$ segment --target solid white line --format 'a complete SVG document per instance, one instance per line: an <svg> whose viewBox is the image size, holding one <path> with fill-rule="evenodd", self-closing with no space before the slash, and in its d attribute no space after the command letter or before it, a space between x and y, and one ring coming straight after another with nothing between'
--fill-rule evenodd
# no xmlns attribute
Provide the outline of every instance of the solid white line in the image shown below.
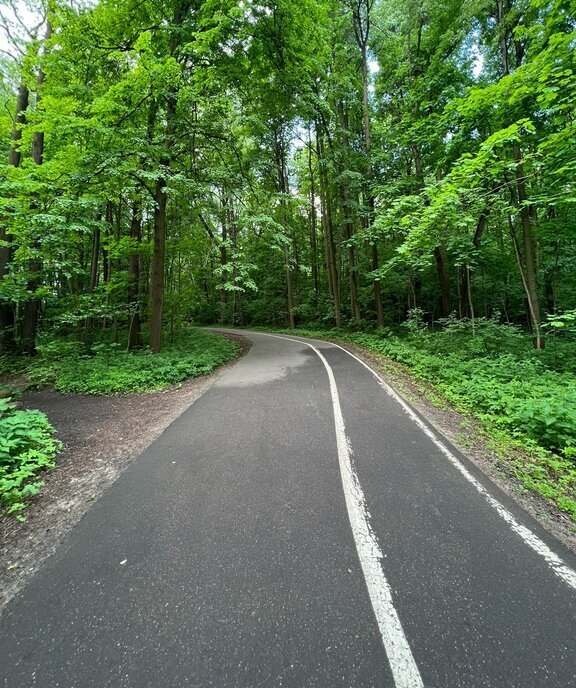
<svg viewBox="0 0 576 688"><path fill-rule="evenodd" d="M351 451L345 428L337 387L333 372L326 359L320 351L310 343L288 337L263 333L268 336L284 339L308 346L318 355L328 374L333 407L340 471L348 514L359 558L371 601L395 683L397 688L423 688L423 683L397 613L393 603L391 589L382 569L383 554L370 524L368 511L364 495L350 457Z"/></svg>
<svg viewBox="0 0 576 688"><path fill-rule="evenodd" d="M427 424L423 422L411 408L381 376L365 362L343 347L333 342L328 343L342 350L369 370L389 396L399 403L406 413L433 442L459 472L466 478L509 525L513 531L519 535L525 543L544 559L556 575L574 589L576 589L576 571L570 567L543 542L538 536L525 526L519 523L513 515L472 475L460 461L437 436Z"/></svg>

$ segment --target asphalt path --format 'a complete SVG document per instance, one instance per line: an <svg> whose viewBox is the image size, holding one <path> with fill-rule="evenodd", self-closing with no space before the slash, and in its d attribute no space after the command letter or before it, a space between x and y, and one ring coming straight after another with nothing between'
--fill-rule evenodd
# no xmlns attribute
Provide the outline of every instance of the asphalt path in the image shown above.
<svg viewBox="0 0 576 688"><path fill-rule="evenodd" d="M185 686L229 688L285 687L362 688L576 688L576 558L468 462L357 359L333 344L244 332L254 342L251 350L152 444L91 509L58 550L0 617L0 684L9 688L179 688Z"/></svg>

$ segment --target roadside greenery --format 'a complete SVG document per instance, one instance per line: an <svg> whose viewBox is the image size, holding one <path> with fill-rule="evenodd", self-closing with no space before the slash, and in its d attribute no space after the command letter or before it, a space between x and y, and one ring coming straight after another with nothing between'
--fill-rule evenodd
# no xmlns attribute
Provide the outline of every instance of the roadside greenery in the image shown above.
<svg viewBox="0 0 576 688"><path fill-rule="evenodd" d="M376 333L351 332L342 329L320 330L301 329L284 331L311 337L334 339L351 343L401 364L409 374L427 383L436 395L452 404L455 409L478 419L492 438L503 464L512 469L525 486L552 500L576 521L576 347L572 341L549 342L549 347L543 351L533 350L531 338L515 327L501 325L495 320L480 319L473 324L468 320L446 319L433 329L424 325L420 312L414 312L405 325L394 332L387 330Z"/></svg>
<svg viewBox="0 0 576 688"><path fill-rule="evenodd" d="M37 493L44 483L37 478L39 472L53 467L61 444L54 436L55 431L44 414L36 410L18 410L9 399L0 399L0 512L5 511L9 514L15 514L19 520L24 520L22 513L29 498Z"/></svg>
<svg viewBox="0 0 576 688"><path fill-rule="evenodd" d="M161 354L153 356L148 348L130 352L118 344L106 340L88 344L60 337L46 337L38 343L38 355L23 362L8 359L5 364L6 368L16 365L32 386L38 388L51 385L64 394L85 394L108 395L157 391L187 379L210 373L219 365L231 360L237 355L238 345L222 336L205 331L189 328L179 332L173 342L167 344Z"/></svg>

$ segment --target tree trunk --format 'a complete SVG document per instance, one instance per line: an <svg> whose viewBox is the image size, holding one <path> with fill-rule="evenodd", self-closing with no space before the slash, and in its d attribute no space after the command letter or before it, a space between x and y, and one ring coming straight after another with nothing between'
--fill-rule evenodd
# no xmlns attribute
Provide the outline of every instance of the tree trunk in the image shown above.
<svg viewBox="0 0 576 688"><path fill-rule="evenodd" d="M95 227L93 231L90 271L89 290L90 293L94 291L98 285L99 271L100 238L100 227ZM101 217L97 219L100 221Z"/></svg>
<svg viewBox="0 0 576 688"><path fill-rule="evenodd" d="M499 33L499 46L503 73L504 77L510 74L507 40L508 30L504 25L505 11L504 0L497 0L496 4L498 29Z"/></svg>
<svg viewBox="0 0 576 688"><path fill-rule="evenodd" d="M137 249L141 241L142 215L140 204L137 199L133 205L130 232L130 236L136 247L132 249L128 257L128 277L127 281L128 291L129 319L128 326L129 330L128 337L128 350L133 350L142 346L142 341L140 324L139 301L140 263L139 253Z"/></svg>
<svg viewBox="0 0 576 688"><path fill-rule="evenodd" d="M308 146L308 167L310 183L310 239L311 261L311 271L314 297L313 302L316 307L319 296L319 280L318 259L317 236L316 195L315 184L315 180L312 162L312 136L309 129Z"/></svg>
<svg viewBox="0 0 576 688"><path fill-rule="evenodd" d="M19 167L21 160L21 152L19 147L22 133L22 126L26 124L26 112L29 101L29 91L25 85L21 84L18 89L15 113L11 137L11 146L8 156L8 164L14 167ZM15 348L14 333L14 308L10 303L2 302L0 306L0 355ZM9 265L12 259L11 235L7 232L5 220L0 218L0 283L9 273Z"/></svg>
<svg viewBox="0 0 576 688"><path fill-rule="evenodd" d="M340 286L339 272L337 267L336 258L336 249L335 245L328 185L326 170L326 161L324 155L324 147L322 137L322 133L317 130L317 145L319 164L322 219L324 238L329 291L333 301L336 327L341 327L342 322L341 317Z"/></svg>
<svg viewBox="0 0 576 688"><path fill-rule="evenodd" d="M358 299L358 275L356 265L355 246L350 242L354 235L354 227L352 215L351 198L349 181L347 176L349 144L348 129L348 119L347 114L342 103L339 103L340 124L342 132L342 141L344 165L345 168L341 185L342 203L342 210L344 215L345 237L348 243L348 262L349 284L350 307L351 317L357 321L361 320L361 314Z"/></svg>
<svg viewBox="0 0 576 688"><path fill-rule="evenodd" d="M220 245L220 264L222 269L221 278L223 283L225 279L225 274L224 269L228 261L226 244L227 238L227 225L226 221L222 221L222 242ZM220 317L219 315L220 324L225 324L227 317L227 307L228 309L227 301L228 299L226 290L223 285L220 291Z"/></svg>
<svg viewBox="0 0 576 688"><path fill-rule="evenodd" d="M30 278L26 290L32 295L25 304L21 329L20 345L23 353L34 354L36 350L36 339L41 303L36 293L41 284L41 278L42 264L37 257L30 260L29 265ZM40 130L34 133L32 146L32 157L36 165L41 166L43 162L44 150L44 132ZM42 88L45 78L45 73L41 65L37 76L36 99L36 110L40 109L42 97ZM46 42L52 37L52 25L48 18L45 37ZM40 240L33 240L33 249L38 253L40 249Z"/></svg>
<svg viewBox="0 0 576 688"><path fill-rule="evenodd" d="M371 123L369 105L369 92L367 46L368 36L367 32L364 38L358 40L361 52L362 66L362 96L364 131L364 139L367 162L366 169L366 192L368 219L368 227L374 222L375 209L375 201L371 190L372 174L372 170L371 151L372 147L371 130ZM373 286L376 317L378 327L384 327L385 323L382 301L380 279L374 279ZM378 248L374 242L372 248L372 270L377 271L380 265L379 260Z"/></svg>
<svg viewBox="0 0 576 688"><path fill-rule="evenodd" d="M162 173L156 181L154 196L155 203L154 218L152 263L150 270L150 291L149 295L150 305L150 348L154 354L160 353L162 346L162 333L164 301L165 275L165 248L166 240L167 180ZM165 133L162 152L159 160L160 170L165 172L170 165L173 156L174 134L177 104L177 88L171 85L166 100ZM183 3L177 2L174 11L172 23L172 34L170 40L170 51L172 56L176 55L179 44L179 36L174 29L182 25L186 9ZM150 107L148 122L148 136L152 137L158 106L155 100Z"/></svg>
<svg viewBox="0 0 576 688"><path fill-rule="evenodd" d="M441 293L442 317L447 318L451 312L451 294L449 278L447 267L447 259L445 249L441 246L434 248L434 253Z"/></svg>
<svg viewBox="0 0 576 688"><path fill-rule="evenodd" d="M290 252L288 242L288 228L286 204L286 196L289 192L286 168L286 155L284 142L282 139L282 132L274 131L277 170L278 188L281 195L280 203L281 205L282 225L286 234L286 242L284 245L284 264L286 280L286 293L289 325L290 329L295 329L296 325L293 309L293 298L292 275Z"/></svg>
<svg viewBox="0 0 576 688"><path fill-rule="evenodd" d="M162 346L162 331L164 296L165 243L166 239L166 212L167 204L166 179L160 178L156 180L155 191L154 227L153 236L153 249L150 280L150 325L149 342L151 350L155 354L160 353Z"/></svg>
<svg viewBox="0 0 576 688"><path fill-rule="evenodd" d="M531 321L534 337L534 346L538 349L544 348L541 331L541 319L536 260L536 244L532 224L525 182L525 174L519 145L514 145L513 154L516 165L516 183L520 208L520 216L522 231L523 254L520 263L524 273L523 282L528 302Z"/></svg>
<svg viewBox="0 0 576 688"><path fill-rule="evenodd" d="M26 112L29 102L29 90L22 82L18 89L14 121L11 136L11 146L8 157L8 163L14 167L19 167L21 160L20 144L22 133L22 128L26 123Z"/></svg>
<svg viewBox="0 0 576 688"><path fill-rule="evenodd" d="M522 282L526 295L530 320L534 336L534 346L538 349L543 348L544 343L541 332L541 320L536 261L536 245L533 231L531 215L525 181L525 175L520 147L516 143L513 147L513 158L516 164L515 173L522 233L522 250L516 235L511 218L509 216L509 224ZM508 50L508 37L515 27L506 25L507 9L503 0L497 0L497 20L499 32L499 43L501 58L502 72L504 76L510 75L510 62ZM523 56L523 51L517 49L517 62L516 67L520 67L520 62Z"/></svg>
<svg viewBox="0 0 576 688"><path fill-rule="evenodd" d="M471 301L470 266L466 264L466 268L462 271L461 280L459 284L459 317L466 315L472 319L474 316L474 310ZM475 249L479 246L483 234L486 228L490 209L488 205L481 213L479 217L474 235L472 239L472 243Z"/></svg>

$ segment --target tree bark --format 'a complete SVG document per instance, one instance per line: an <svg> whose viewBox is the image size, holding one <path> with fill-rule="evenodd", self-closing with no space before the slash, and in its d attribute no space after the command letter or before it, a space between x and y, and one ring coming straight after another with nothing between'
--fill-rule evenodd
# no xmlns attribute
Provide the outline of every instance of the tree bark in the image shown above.
<svg viewBox="0 0 576 688"><path fill-rule="evenodd" d="M536 244L533 229L525 182L525 175L520 148L516 144L513 149L513 154L516 165L516 183L520 208L520 217L522 229L522 235L523 255L521 255L520 268L523 272L523 282L529 306L529 310L534 337L534 346L538 349L544 348L541 330L541 318L536 259Z"/></svg>
<svg viewBox="0 0 576 688"><path fill-rule="evenodd" d="M130 232L130 236L135 245L128 257L128 277L127 281L128 293L129 318L128 325L129 330L128 337L128 350L133 350L142 346L142 342L140 322L139 301L140 265L139 253L137 249L141 243L142 213L140 204L138 200L133 202Z"/></svg>
<svg viewBox="0 0 576 688"><path fill-rule="evenodd" d="M36 295L37 291L41 284L42 264L37 256L29 262L30 277L26 290L32 295L25 303L20 336L20 346L23 353L34 354L36 350L36 339L41 303L40 299ZM43 162L44 152L44 132L40 130L34 133L32 146L32 157L36 165L41 166ZM42 89L45 78L44 69L40 66L37 77L36 94L36 111L40 108L42 97ZM49 18L46 27L45 40L48 41L51 37L53 29ZM38 254L41 248L39 240L33 240L33 248Z"/></svg>
<svg viewBox="0 0 576 688"><path fill-rule="evenodd" d="M278 188L281 195L280 205L281 203L282 224L286 233L286 242L284 245L284 264L286 280L286 293L289 325L290 329L295 329L296 325L294 313L291 260L287 234L288 226L286 204L286 196L288 193L288 182L286 170L286 156L285 147L282 137L282 132L274 131L277 170Z"/></svg>
<svg viewBox="0 0 576 688"><path fill-rule="evenodd" d="M375 212L375 200L371 189L372 175L372 145L371 122L369 104L369 89L367 49L370 25L369 19L370 4L366 3L366 10L367 14L364 32L360 26L356 26L356 37L361 52L362 74L362 99L364 134L364 141L366 157L366 192L368 227L373 223ZM380 279L373 279L373 286L376 317L378 327L384 327L385 323L382 301ZM372 243L372 271L378 271L380 264L377 244Z"/></svg>
<svg viewBox="0 0 576 688"><path fill-rule="evenodd" d="M441 307L442 317L447 318L451 312L451 293L447 267L447 258L445 249L441 246L439 246L434 249L434 253L441 293Z"/></svg>
<svg viewBox="0 0 576 688"><path fill-rule="evenodd" d="M160 174L155 185L154 200L155 200L152 262L150 274L150 348L154 354L160 353L162 346L162 334L165 279L164 280L165 262L167 191L167 181L166 177L173 155L174 134L178 94L175 85L168 88L165 124L164 146L159 160ZM185 3L177 2L174 11L172 23L172 29L181 27L186 11ZM149 114L148 129L149 137L152 133L157 114L157 103L153 101ZM176 55L179 43L178 35L174 30L170 40L170 50L172 57Z"/></svg>
<svg viewBox="0 0 576 688"><path fill-rule="evenodd" d="M160 353L162 346L162 332L164 297L165 242L166 238L166 212L167 204L166 181L163 177L156 180L154 200L155 200L153 237L153 248L150 281L150 323L149 342L150 348L154 354Z"/></svg>
<svg viewBox="0 0 576 688"><path fill-rule="evenodd" d="M349 141L348 132L348 119L347 114L342 103L339 103L340 122L342 133L342 141L344 165L343 177L341 185L342 203L342 209L344 216L345 237L347 242L348 250L348 266L350 307L351 317L357 321L361 320L361 314L358 299L358 276L356 264L356 253L355 248L351 241L354 235L354 225L352 215L350 185L346 175L348 164Z"/></svg>
<svg viewBox="0 0 576 688"><path fill-rule="evenodd" d="M221 278L223 282L225 275L224 269L228 261L226 242L227 240L227 225L226 221L222 221L222 241L220 245L220 265L222 269ZM227 314L228 304L227 305L228 298L226 290L223 285L220 291L220 317L219 315L220 324L224 324L227 318Z"/></svg>
<svg viewBox="0 0 576 688"><path fill-rule="evenodd" d="M309 129L308 146L308 166L310 185L310 240L311 262L311 270L313 289L313 303L317 306L319 295L319 278L318 259L317 236L316 194L315 183L315 179L312 161L312 136Z"/></svg>
<svg viewBox="0 0 576 688"><path fill-rule="evenodd" d="M14 167L19 167L21 160L21 152L19 146L22 134L22 128L26 123L26 112L29 101L29 90L22 82L18 89L15 112L11 137L11 145L8 156L8 164ZM15 348L14 331L15 322L13 305L6 302L0 302L0 355ZM12 237L7 231L5 218L0 220L0 283L9 273L9 266L12 259L13 250L11 246Z"/></svg>
<svg viewBox="0 0 576 688"><path fill-rule="evenodd" d="M513 147L512 155L515 162L515 174L522 234L522 249L518 240L510 216L509 224L522 282L526 295L530 320L534 336L534 348L541 349L544 345L541 330L541 319L536 259L536 243L532 224L531 213L525 181L525 174L520 147L517 142ZM497 0L497 20L499 32L499 44L501 56L502 72L504 76L510 75L510 62L508 50L508 37L513 27L505 25L507 10L503 0ZM523 55L523 51L518 45L516 55L518 68Z"/></svg>
<svg viewBox="0 0 576 688"><path fill-rule="evenodd" d="M322 222L324 238L329 291L333 301L336 327L341 327L342 322L341 317L340 282L339 273L336 260L336 249L334 241L334 236L332 220L332 216L326 170L326 161L324 155L324 148L322 134L317 127L317 145L319 164Z"/></svg>
<svg viewBox="0 0 576 688"><path fill-rule="evenodd" d="M99 273L100 238L100 227L95 227L93 231L92 242L92 247L90 268L89 291L91 293L95 290L98 285ZM101 220L101 216L98 219L99 222Z"/></svg>

